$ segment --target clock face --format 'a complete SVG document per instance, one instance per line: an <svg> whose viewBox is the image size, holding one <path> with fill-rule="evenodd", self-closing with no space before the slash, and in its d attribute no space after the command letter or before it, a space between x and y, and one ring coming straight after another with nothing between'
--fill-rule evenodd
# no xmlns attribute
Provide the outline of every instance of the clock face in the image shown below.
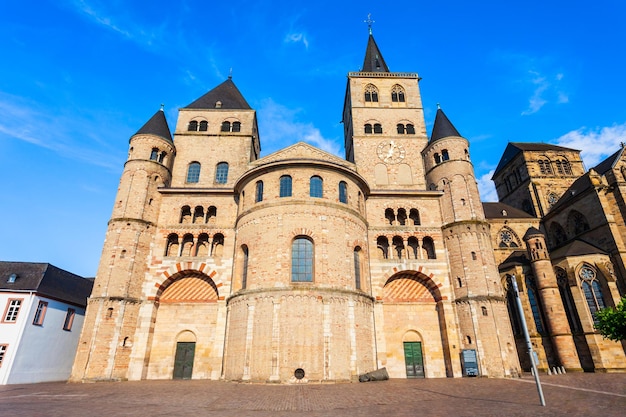
<svg viewBox="0 0 626 417"><path fill-rule="evenodd" d="M384 162L388 164L396 164L400 162L404 159L405 155L405 150L403 146L399 144L397 144L392 140L384 141L379 144L377 150L378 157Z"/></svg>

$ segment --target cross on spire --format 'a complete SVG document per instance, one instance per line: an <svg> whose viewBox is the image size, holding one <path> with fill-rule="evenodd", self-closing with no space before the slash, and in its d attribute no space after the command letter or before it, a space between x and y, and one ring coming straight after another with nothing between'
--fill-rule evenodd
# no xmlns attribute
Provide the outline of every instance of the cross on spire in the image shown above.
<svg viewBox="0 0 626 417"><path fill-rule="evenodd" d="M367 20L363 21L368 24L368 26L369 34L372 35L372 24L376 22L375 21L371 19L371 13L368 13Z"/></svg>

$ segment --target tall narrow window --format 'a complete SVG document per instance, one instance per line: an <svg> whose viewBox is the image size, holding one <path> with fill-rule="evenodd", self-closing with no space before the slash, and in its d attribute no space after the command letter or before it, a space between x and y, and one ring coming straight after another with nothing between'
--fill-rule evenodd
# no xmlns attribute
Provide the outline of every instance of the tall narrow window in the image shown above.
<svg viewBox="0 0 626 417"><path fill-rule="evenodd" d="M413 225L420 225L420 218L419 211L416 209L410 209L409 215L409 219L413 221Z"/></svg>
<svg viewBox="0 0 626 417"><path fill-rule="evenodd" d="M217 164L216 169L215 178L215 182L219 184L226 184L228 179L228 171L229 167L227 162L221 162Z"/></svg>
<svg viewBox="0 0 626 417"><path fill-rule="evenodd" d="M392 102L405 102L405 96L404 89L399 85L394 85L392 89Z"/></svg>
<svg viewBox="0 0 626 417"><path fill-rule="evenodd" d="M434 156L434 160L436 164L442 163L441 162L441 158L439 154L440 153L435 153Z"/></svg>
<svg viewBox="0 0 626 417"><path fill-rule="evenodd" d="M558 268L554 271L556 272L557 282L561 298L570 327L573 333L582 331L581 325L571 291L567 274L564 269Z"/></svg>
<svg viewBox="0 0 626 417"><path fill-rule="evenodd" d="M232 132L240 132L241 128L241 123L237 121L232 123Z"/></svg>
<svg viewBox="0 0 626 417"><path fill-rule="evenodd" d="M587 266L583 266L579 272L579 276L582 281L582 287L589 310L593 318L594 322L598 322L595 316L596 311L606 307L604 301L601 287L597 279L595 270Z"/></svg>
<svg viewBox="0 0 626 417"><path fill-rule="evenodd" d="M0 366L2 366L3 360L5 356L8 346L7 344L0 344Z"/></svg>
<svg viewBox="0 0 626 417"><path fill-rule="evenodd" d="M323 181L321 177L317 176L314 176L310 178L310 195L311 197L322 198L323 196Z"/></svg>
<svg viewBox="0 0 626 417"><path fill-rule="evenodd" d="M296 237L292 244L292 282L313 282L313 243L308 237Z"/></svg>
<svg viewBox="0 0 626 417"><path fill-rule="evenodd" d="M152 148L151 152L150 159L151 160L157 161L158 159L159 152L158 148Z"/></svg>
<svg viewBox="0 0 626 417"><path fill-rule="evenodd" d="M347 203L348 201L347 186L346 182L342 181L339 184L339 201L342 203Z"/></svg>
<svg viewBox="0 0 626 417"><path fill-rule="evenodd" d="M68 308L67 311L63 327L63 330L69 331L71 330L75 315L75 309L73 308Z"/></svg>
<svg viewBox="0 0 626 417"><path fill-rule="evenodd" d="M188 131L197 131L198 129L198 122L196 121L190 121L188 125Z"/></svg>
<svg viewBox="0 0 626 417"><path fill-rule="evenodd" d="M242 270L242 289L246 289L247 283L248 264L249 254L248 247L244 245L242 248L243 261Z"/></svg>
<svg viewBox="0 0 626 417"><path fill-rule="evenodd" d="M426 253L427 257L427 259L436 259L436 253L435 248L434 241L431 237L427 236L423 240L422 246Z"/></svg>
<svg viewBox="0 0 626 417"><path fill-rule="evenodd" d="M204 120L199 122L199 131L207 131L208 129L208 122Z"/></svg>
<svg viewBox="0 0 626 417"><path fill-rule="evenodd" d="M537 332L543 335L544 329L543 331L542 317L540 309L536 296L536 290L533 283L530 279L526 278L526 283L528 298Z"/></svg>
<svg viewBox="0 0 626 417"><path fill-rule="evenodd" d="M357 246L354 250L353 255L354 262L355 284L355 288L358 290L362 289L361 288L361 261L360 256L361 248Z"/></svg>
<svg viewBox="0 0 626 417"><path fill-rule="evenodd" d="M255 202L259 202L263 201L263 181L257 181L256 185L255 198Z"/></svg>
<svg viewBox="0 0 626 417"><path fill-rule="evenodd" d="M16 322L23 299L9 299L7 303L7 307L6 308L4 317L3 322L12 323Z"/></svg>
<svg viewBox="0 0 626 417"><path fill-rule="evenodd" d="M43 325L44 317L45 319L45 314L47 309L48 303L44 301L39 301L33 320L33 325L37 325L39 326Z"/></svg>
<svg viewBox="0 0 626 417"><path fill-rule="evenodd" d="M197 183L199 182L199 178L201 167L200 163L196 162L193 162L189 164L187 174L187 183Z"/></svg>
<svg viewBox="0 0 626 417"><path fill-rule="evenodd" d="M377 88L373 85L372 84L368 84L365 88L365 92L364 97L366 102L378 102L378 92Z"/></svg>
<svg viewBox="0 0 626 417"><path fill-rule="evenodd" d="M446 161L449 160L449 154L447 149L442 150L441 158L442 156L442 161Z"/></svg>
<svg viewBox="0 0 626 417"><path fill-rule="evenodd" d="M285 175L280 177L279 194L280 197L291 197L292 195L292 179L289 175Z"/></svg>
<svg viewBox="0 0 626 417"><path fill-rule="evenodd" d="M521 335L522 333L521 320L517 306L517 301L513 285L512 286L511 279L516 279L509 275L506 276L507 300L507 308L511 322L514 335Z"/></svg>

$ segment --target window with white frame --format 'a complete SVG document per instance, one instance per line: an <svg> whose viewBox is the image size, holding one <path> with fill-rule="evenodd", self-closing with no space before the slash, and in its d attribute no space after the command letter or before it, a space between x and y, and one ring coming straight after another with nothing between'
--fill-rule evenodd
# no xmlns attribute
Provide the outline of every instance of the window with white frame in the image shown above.
<svg viewBox="0 0 626 417"><path fill-rule="evenodd" d="M0 344L0 367L2 366L3 360L5 355L8 348L8 345L6 344Z"/></svg>
<svg viewBox="0 0 626 417"><path fill-rule="evenodd" d="M3 320L3 322L10 323L16 323L17 319L21 305L22 305L23 299L9 299L8 301Z"/></svg>

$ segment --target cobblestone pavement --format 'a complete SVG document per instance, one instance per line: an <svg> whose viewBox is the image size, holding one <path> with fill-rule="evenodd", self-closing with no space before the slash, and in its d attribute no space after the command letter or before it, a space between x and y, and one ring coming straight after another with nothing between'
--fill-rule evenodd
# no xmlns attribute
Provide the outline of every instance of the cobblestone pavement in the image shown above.
<svg viewBox="0 0 626 417"><path fill-rule="evenodd" d="M520 379L493 379L483 378L396 380L361 383L289 385L246 384L215 381L171 381L109 382L84 384L49 383L0 386L0 416L152 416L280 416L331 416L335 417L369 415L402 416L618 416L626 416L626 374L565 374L540 377L547 406L540 405L534 380L530 375Z"/></svg>

